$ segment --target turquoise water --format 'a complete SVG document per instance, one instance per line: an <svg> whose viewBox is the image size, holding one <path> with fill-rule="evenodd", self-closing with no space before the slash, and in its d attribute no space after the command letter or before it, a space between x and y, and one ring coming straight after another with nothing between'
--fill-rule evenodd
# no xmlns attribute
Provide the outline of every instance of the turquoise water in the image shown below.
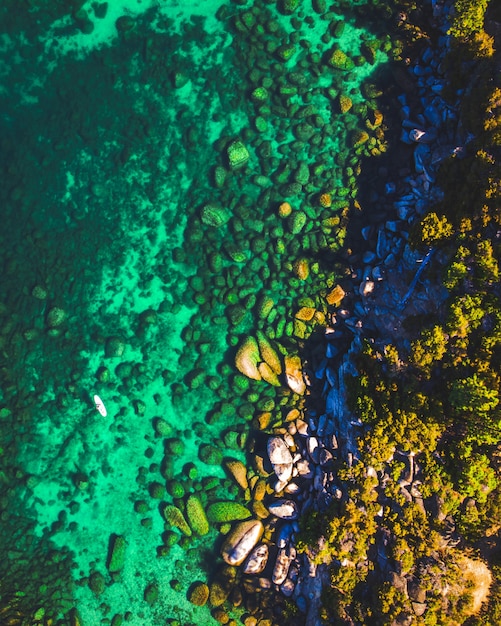
<svg viewBox="0 0 501 626"><path fill-rule="evenodd" d="M362 29L348 6L320 15L307 6L290 17L277 13L274 3L178 2L117 0L108 4L87 2L79 13L31 2L31 9L2 14L9 26L1 41L3 186L1 344L3 358L1 408L3 543L10 548L2 567L2 619L28 623L43 615L71 623L76 608L82 624L94 626L125 615L129 624L215 623L208 606L194 607L186 597L191 583L210 580L218 550L218 528L212 527L206 536L185 539L165 522L161 512L166 502L182 506L188 493L198 493L203 503L247 497L221 467L223 456L246 461L245 439L255 412L271 405L274 420L298 399L283 389L241 379L233 361L238 344L259 328L293 355L314 330L328 322L327 294L338 278L322 258L343 246L345 213L357 195L356 172L361 153L384 149L373 128L362 148L352 139L370 117L370 102L360 86L386 58L387 44ZM119 575L108 573L109 546L115 534L126 538L125 560ZM236 139L242 143L249 159L240 170L229 167L227 147ZM335 44L355 61L349 71L335 69L327 62ZM306 305L316 309L315 323L294 323L295 312ZM353 99L353 109L341 115L338 97L341 92ZM208 203L225 224L200 218ZM94 408L93 395L98 393L108 411L105 418ZM174 478L181 484L185 497L172 497ZM374 43L374 59L363 52L362 42ZM278 208L286 200L293 214L283 218ZM331 206L321 206L319 195L329 193ZM273 302L265 316L262 298Z"/></svg>

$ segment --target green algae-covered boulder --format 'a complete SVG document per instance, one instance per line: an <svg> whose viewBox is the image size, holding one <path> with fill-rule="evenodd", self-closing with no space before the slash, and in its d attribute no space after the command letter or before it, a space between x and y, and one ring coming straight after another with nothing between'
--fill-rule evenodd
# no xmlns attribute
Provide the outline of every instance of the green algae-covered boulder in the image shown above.
<svg viewBox="0 0 501 626"><path fill-rule="evenodd" d="M58 307L53 307L48 311L47 318L47 324L50 328L54 328L59 326L66 320L67 316L66 312L62 309Z"/></svg>
<svg viewBox="0 0 501 626"><path fill-rule="evenodd" d="M257 342L254 337L249 336L243 342L237 352L235 359L235 365L240 372L249 378L256 380L262 380L257 366L261 359Z"/></svg>
<svg viewBox="0 0 501 626"><path fill-rule="evenodd" d="M173 432L173 428L167 421L159 417L153 418L153 426L156 433L159 437L167 437L171 436Z"/></svg>
<svg viewBox="0 0 501 626"><path fill-rule="evenodd" d="M352 107L353 103L351 98L345 94L340 94L339 97L339 106L340 112L344 114L345 113L349 111Z"/></svg>
<svg viewBox="0 0 501 626"><path fill-rule="evenodd" d="M280 380L279 380L277 375L266 362L263 362L258 365L258 370L263 380L268 383L274 386L281 386Z"/></svg>
<svg viewBox="0 0 501 626"><path fill-rule="evenodd" d="M267 337L261 330L257 330L256 335L259 351L263 361L266 362L275 374L280 375L282 372L282 364L278 353L272 345L270 341Z"/></svg>
<svg viewBox="0 0 501 626"><path fill-rule="evenodd" d="M167 482L167 492L174 498L183 498L185 494L185 490L183 485L180 481L176 479L172 479Z"/></svg>
<svg viewBox="0 0 501 626"><path fill-rule="evenodd" d="M215 523L224 523L245 520L251 517L251 512L244 506L237 502L225 501L223 502L216 502L209 505L207 512L207 516L210 522Z"/></svg>
<svg viewBox="0 0 501 626"><path fill-rule="evenodd" d="M312 0L312 7L315 12L319 14L321 14L325 13L327 9L327 5L326 0Z"/></svg>
<svg viewBox="0 0 501 626"><path fill-rule="evenodd" d="M193 532L199 535L206 535L209 531L209 525L202 503L196 495L190 495L187 500L186 505L186 512L190 526Z"/></svg>
<svg viewBox="0 0 501 626"><path fill-rule="evenodd" d="M96 571L91 574L89 578L88 585L92 592L97 596L101 595L104 592L106 585L104 577L101 573Z"/></svg>
<svg viewBox="0 0 501 626"><path fill-rule="evenodd" d="M285 15L290 15L294 13L298 8L300 4L300 0L279 0L279 11Z"/></svg>
<svg viewBox="0 0 501 626"><path fill-rule="evenodd" d="M205 444L199 447L198 453L199 459L206 464L211 465L221 465L223 458L222 452L217 448L210 444Z"/></svg>
<svg viewBox="0 0 501 626"><path fill-rule="evenodd" d="M270 314L275 304L274 300L269 296L263 296L259 301L257 307L257 312L260 319L266 319Z"/></svg>
<svg viewBox="0 0 501 626"><path fill-rule="evenodd" d="M125 342L120 337L115 336L107 338L105 345L105 357L110 358L121 357L125 350Z"/></svg>
<svg viewBox="0 0 501 626"><path fill-rule="evenodd" d="M302 211L299 210L292 213L288 219L288 224L290 231L293 235L299 234L303 229L306 224L307 218L306 214Z"/></svg>
<svg viewBox="0 0 501 626"><path fill-rule="evenodd" d="M163 513L165 518L168 523L177 528L186 536L192 536L192 531L185 518L181 510L173 505L168 505L164 507Z"/></svg>
<svg viewBox="0 0 501 626"><path fill-rule="evenodd" d="M207 602L209 598L209 588L207 584L202 582L195 582L190 588L188 592L187 598L193 605L198 606L204 606Z"/></svg>
<svg viewBox="0 0 501 626"><path fill-rule="evenodd" d="M244 490L248 488L247 469L244 463L236 459L225 459L224 464L226 468L231 475L234 479L237 484Z"/></svg>
<svg viewBox="0 0 501 626"><path fill-rule="evenodd" d="M215 186L219 189L223 187L227 177L228 172L227 171L224 167L220 166L216 166L214 170L214 182Z"/></svg>
<svg viewBox="0 0 501 626"><path fill-rule="evenodd" d="M213 607L217 607L222 605L227 599L231 589L227 587L217 580L211 583L209 591L209 602Z"/></svg>
<svg viewBox="0 0 501 626"><path fill-rule="evenodd" d="M111 535L109 543L109 553L107 566L110 573L119 572L123 568L125 560L126 542L125 538L120 535Z"/></svg>
<svg viewBox="0 0 501 626"><path fill-rule="evenodd" d="M355 147L359 147L364 144L369 140L369 136L367 132L365 131L359 130L355 130L352 136L353 146Z"/></svg>
<svg viewBox="0 0 501 626"><path fill-rule="evenodd" d="M233 170L239 169L245 165L249 159L250 155L247 149L244 145L240 140L235 140L230 143L227 149L227 154L229 166Z"/></svg>
<svg viewBox="0 0 501 626"><path fill-rule="evenodd" d="M201 220L205 225L217 228L223 226L228 222L231 217L231 213L225 208L217 204L213 203L208 203L202 207L201 214Z"/></svg>
<svg viewBox="0 0 501 626"><path fill-rule="evenodd" d="M269 96L267 89L261 86L256 88L252 91L251 96L252 100L258 103L261 103L267 100Z"/></svg>
<svg viewBox="0 0 501 626"><path fill-rule="evenodd" d="M145 588L144 593L144 599L150 606L154 604L158 599L159 595L159 589L157 583L151 583Z"/></svg>
<svg viewBox="0 0 501 626"><path fill-rule="evenodd" d="M329 59L329 65L334 68L339 70L348 71L352 70L355 66L353 60L348 57L346 53L339 49L335 49Z"/></svg>

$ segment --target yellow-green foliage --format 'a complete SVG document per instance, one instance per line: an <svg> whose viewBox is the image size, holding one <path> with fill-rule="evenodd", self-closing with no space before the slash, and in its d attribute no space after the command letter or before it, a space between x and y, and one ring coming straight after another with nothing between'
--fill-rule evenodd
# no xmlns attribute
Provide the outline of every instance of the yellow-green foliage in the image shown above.
<svg viewBox="0 0 501 626"><path fill-rule="evenodd" d="M484 24L485 12L490 0L455 0L454 5L455 9L449 34L463 44L478 57L490 57L493 53L493 39L486 34L484 30Z"/></svg>
<svg viewBox="0 0 501 626"><path fill-rule="evenodd" d="M451 237L453 233L453 226L444 215L439 216L434 212L429 212L423 219L420 225L419 241L428 246L437 244Z"/></svg>
<svg viewBox="0 0 501 626"><path fill-rule="evenodd" d="M189 524L193 532L199 535L206 535L209 531L209 524L204 509L200 500L196 495L190 495L187 500L186 505L186 512Z"/></svg>
<svg viewBox="0 0 501 626"><path fill-rule="evenodd" d="M420 338L412 342L410 357L410 361L416 366L423 369L428 368L435 362L441 360L447 351L448 336L440 325L435 325L433 328L424 330Z"/></svg>

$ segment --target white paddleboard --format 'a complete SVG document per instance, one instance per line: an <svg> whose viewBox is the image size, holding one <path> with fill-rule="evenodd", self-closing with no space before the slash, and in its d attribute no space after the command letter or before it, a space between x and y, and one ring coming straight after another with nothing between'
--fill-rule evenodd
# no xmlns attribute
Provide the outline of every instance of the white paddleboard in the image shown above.
<svg viewBox="0 0 501 626"><path fill-rule="evenodd" d="M101 399L98 395L94 395L93 398L95 405L96 408L103 417L107 417L107 411L102 400Z"/></svg>

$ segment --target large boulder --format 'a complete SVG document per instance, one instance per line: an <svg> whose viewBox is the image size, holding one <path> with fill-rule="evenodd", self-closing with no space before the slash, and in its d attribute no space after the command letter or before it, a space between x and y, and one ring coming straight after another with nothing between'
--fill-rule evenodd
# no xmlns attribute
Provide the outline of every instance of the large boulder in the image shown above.
<svg viewBox="0 0 501 626"><path fill-rule="evenodd" d="M280 499L275 501L271 504L268 507L269 512L273 515L281 519L288 520L293 520L297 519L299 515L299 511L297 505L293 500Z"/></svg>
<svg viewBox="0 0 501 626"><path fill-rule="evenodd" d="M288 386L294 392L299 395L303 395L306 389L306 385L303 377L301 360L299 356L295 355L287 355L285 358L285 373Z"/></svg>
<svg viewBox="0 0 501 626"><path fill-rule="evenodd" d="M249 159L250 155L247 149L242 142L238 140L233 140L229 145L227 149L227 154L229 167L233 170L239 169L245 165Z"/></svg>
<svg viewBox="0 0 501 626"><path fill-rule="evenodd" d="M265 569L268 559L269 553L268 544L258 544L252 551L249 555L243 567L243 573L248 574L255 575L261 573Z"/></svg>
<svg viewBox="0 0 501 626"><path fill-rule="evenodd" d="M268 441L267 448L269 459L275 473L280 483L287 483L292 476L293 466L293 459L289 449L284 440L280 437L271 437Z"/></svg>
<svg viewBox="0 0 501 626"><path fill-rule="evenodd" d="M225 539L221 552L224 561L230 565L235 566L241 565L262 537L264 531L264 527L261 521L257 520L251 520L238 523Z"/></svg>
<svg viewBox="0 0 501 626"><path fill-rule="evenodd" d="M261 380L262 378L258 368L258 364L261 360L258 344L255 338L249 335L244 341L238 350L235 359L235 365L240 372L249 378L256 380Z"/></svg>

